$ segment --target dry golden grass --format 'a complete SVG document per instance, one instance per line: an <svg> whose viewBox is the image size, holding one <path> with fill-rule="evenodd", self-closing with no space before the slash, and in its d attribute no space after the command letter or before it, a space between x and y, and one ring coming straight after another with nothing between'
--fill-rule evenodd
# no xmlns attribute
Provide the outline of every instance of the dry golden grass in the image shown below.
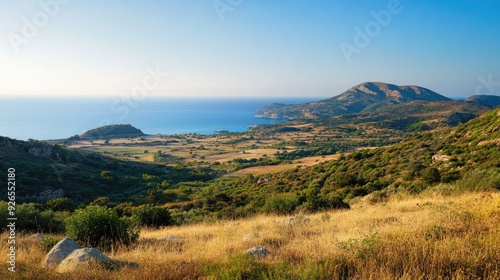
<svg viewBox="0 0 500 280"><path fill-rule="evenodd" d="M271 156L275 154L278 150L276 149L250 149L245 151L245 153L241 152L227 153L208 156L206 157L205 161L212 162L218 161L219 162L225 162L236 159L257 159L263 157L264 155Z"/></svg>
<svg viewBox="0 0 500 280"><path fill-rule="evenodd" d="M251 174L257 176L271 173L275 173L291 169L299 165L300 164L279 164L281 165L260 166L250 167L233 172L226 175L225 174L226 177L235 176L244 176L248 174Z"/></svg>
<svg viewBox="0 0 500 280"><path fill-rule="evenodd" d="M99 269L86 269L73 274L60 275L39 268L45 254L35 245L31 244L22 236L19 240L17 274L8 274L5 264L0 274L0 279L500 279L500 193L470 193L453 196L444 196L431 191L417 197L400 195L385 202L372 205L369 199L362 199L353 204L350 210L325 212L311 215L298 215L293 226L285 222L290 217L276 216L259 216L250 219L165 228L160 230L143 230L139 241L135 246L108 253L113 258L136 262L140 265L138 269L126 268L111 272ZM264 246L272 253L268 257L255 260L244 256L242 252L253 246ZM175 236L178 241L158 240L163 236ZM6 245L6 235L2 234L1 242ZM4 245L0 255L5 256L7 251ZM249 233L253 237L243 240Z"/></svg>
<svg viewBox="0 0 500 280"><path fill-rule="evenodd" d="M266 174L279 172L294 168L298 166L311 166L323 162L331 160L335 160L340 157L339 153L334 155L320 156L309 157L305 157L298 160L293 161L293 163L289 164L285 164L265 166L259 166L251 167L239 170L231 173L226 176L243 176L249 174L256 175L262 175Z"/></svg>

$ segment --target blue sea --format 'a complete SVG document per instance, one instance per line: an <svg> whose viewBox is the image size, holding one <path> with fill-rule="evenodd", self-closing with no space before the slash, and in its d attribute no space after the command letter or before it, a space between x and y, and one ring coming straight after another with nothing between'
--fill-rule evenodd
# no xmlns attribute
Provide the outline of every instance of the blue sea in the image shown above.
<svg viewBox="0 0 500 280"><path fill-rule="evenodd" d="M287 99L283 98L239 99L221 99L212 98L202 99L198 98L182 99L151 97L143 101L137 101L121 97L95 98L29 97L31 98L0 97L0 135L22 140L35 139L39 140L62 139L108 124L130 124L140 129L147 134L185 134L189 133L212 134L217 130L227 130L233 132L242 132L248 130L248 126L263 124L273 124L280 120L258 119L253 117L259 108L274 102L289 104L296 104L316 100L318 98Z"/></svg>

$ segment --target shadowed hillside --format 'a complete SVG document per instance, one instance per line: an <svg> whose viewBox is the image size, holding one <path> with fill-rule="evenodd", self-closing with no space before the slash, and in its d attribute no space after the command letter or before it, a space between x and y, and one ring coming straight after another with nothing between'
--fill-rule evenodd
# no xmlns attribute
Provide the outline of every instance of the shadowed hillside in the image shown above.
<svg viewBox="0 0 500 280"><path fill-rule="evenodd" d="M495 107L500 106L500 96L492 95L475 95L466 99L466 101L467 101L479 104L484 105L491 107Z"/></svg>
<svg viewBox="0 0 500 280"><path fill-rule="evenodd" d="M16 168L17 182L20 187L17 196L17 202L43 202L53 198L66 197L80 203L87 203L101 196L106 196L114 201L133 200L141 199L146 203L147 190L153 190L164 181L170 184L183 181L211 180L215 175L210 169L184 168L178 168L157 164L149 164L118 160L96 153L66 148L60 145L51 145L41 141L23 141L0 137L0 169ZM7 188L1 188L0 193L1 197L6 197ZM148 176L154 178L154 184L149 181ZM0 178L0 183L5 183L5 178Z"/></svg>

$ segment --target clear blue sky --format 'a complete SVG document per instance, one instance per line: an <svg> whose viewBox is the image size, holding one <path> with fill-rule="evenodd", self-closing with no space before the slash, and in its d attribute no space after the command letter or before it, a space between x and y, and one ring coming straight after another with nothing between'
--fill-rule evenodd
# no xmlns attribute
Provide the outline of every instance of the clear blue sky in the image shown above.
<svg viewBox="0 0 500 280"><path fill-rule="evenodd" d="M336 95L356 84L367 81L379 81L403 85L412 84L423 86L450 97L465 97L473 94L481 83L478 77L500 82L500 1L488 0L484 1L380 0L373 1L339 0L243 0L217 0L221 3L236 3L232 10L223 13L223 21L213 4L214 0L130 1L65 0L66 4L57 4L57 9L52 5L47 13L40 3L57 3L56 0L22 1L0 0L0 95L26 94L33 95L94 95L127 94L148 75L147 67L158 68L163 72L169 72L170 76L147 92L153 95L187 96L275 96L328 97ZM356 27L363 30L375 20L371 12L388 11L388 4L399 2L398 13L392 14L390 22L372 31L369 43L358 48L355 41ZM27 21L41 26L27 38L22 33ZM347 60L340 46L344 43L359 49ZM500 95L500 85L481 88L481 93Z"/></svg>

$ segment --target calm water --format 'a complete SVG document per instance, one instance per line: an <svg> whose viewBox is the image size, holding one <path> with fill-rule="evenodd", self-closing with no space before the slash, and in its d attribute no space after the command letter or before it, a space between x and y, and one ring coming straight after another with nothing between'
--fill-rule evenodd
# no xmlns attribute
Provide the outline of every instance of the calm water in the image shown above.
<svg viewBox="0 0 500 280"><path fill-rule="evenodd" d="M25 99L0 97L0 135L23 140L31 138L42 140L66 138L103 125L112 124L130 124L140 129L147 134L154 134L158 133L167 134L188 133L211 134L216 130L228 130L232 132L242 132L247 130L249 126L259 124L270 124L278 122L277 120L267 120L253 118L259 108L274 102L279 102L289 104L296 104L311 101L316 99L235 99L184 99L150 98L141 102L137 102L115 98L86 99L66 98L35 98Z"/></svg>

